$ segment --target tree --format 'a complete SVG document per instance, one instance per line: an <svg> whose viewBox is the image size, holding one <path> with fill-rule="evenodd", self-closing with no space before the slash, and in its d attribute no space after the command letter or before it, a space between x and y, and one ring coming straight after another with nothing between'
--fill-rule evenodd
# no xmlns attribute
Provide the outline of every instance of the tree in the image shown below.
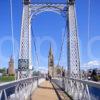
<svg viewBox="0 0 100 100"><path fill-rule="evenodd" d="M0 68L0 73L5 73L6 71L5 67L4 69L3 67L1 70Z"/></svg>
<svg viewBox="0 0 100 100"><path fill-rule="evenodd" d="M98 81L97 74L96 70L93 70L91 74L91 77L93 81Z"/></svg>

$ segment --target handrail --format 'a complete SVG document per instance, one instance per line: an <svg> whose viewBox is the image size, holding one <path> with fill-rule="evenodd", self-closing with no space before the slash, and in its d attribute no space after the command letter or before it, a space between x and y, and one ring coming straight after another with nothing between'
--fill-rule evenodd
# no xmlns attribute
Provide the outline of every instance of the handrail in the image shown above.
<svg viewBox="0 0 100 100"><path fill-rule="evenodd" d="M65 92L68 92L66 93L74 99L72 100L93 100L91 99L96 100L100 100L97 98L100 98L100 95L98 94L94 94L93 90L94 91L95 90L100 92L100 82L96 82L87 80L75 79L76 78L62 77L54 77L53 80L54 84L55 83L65 90Z"/></svg>
<svg viewBox="0 0 100 100"><path fill-rule="evenodd" d="M95 87L100 88L100 82L97 82L88 80L84 80L72 78L66 77L54 77L57 78L62 78L74 81L81 82L81 83L89 85Z"/></svg>
<svg viewBox="0 0 100 100"><path fill-rule="evenodd" d="M19 83L21 83L28 80L36 78L39 78L35 76L36 77L30 78L26 78L13 81L9 82L3 83L0 84L0 90L2 90L15 86Z"/></svg>
<svg viewBox="0 0 100 100"><path fill-rule="evenodd" d="M38 85L39 84L44 80L44 78L36 76L35 76L31 78L26 78L17 80L10 82L0 84L0 100L8 100L9 97L9 100L26 100L28 97L32 98L30 96L33 91Z"/></svg>
<svg viewBox="0 0 100 100"><path fill-rule="evenodd" d="M85 84L95 87L100 88L100 82L97 82L86 80L77 79L65 77L66 78L70 80L71 80L83 83L84 84Z"/></svg>

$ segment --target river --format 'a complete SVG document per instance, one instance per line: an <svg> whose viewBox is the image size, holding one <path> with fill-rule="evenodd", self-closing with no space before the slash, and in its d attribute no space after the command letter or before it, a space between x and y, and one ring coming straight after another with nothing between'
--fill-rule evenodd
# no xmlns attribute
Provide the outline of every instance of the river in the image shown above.
<svg viewBox="0 0 100 100"><path fill-rule="evenodd" d="M89 86L89 91L91 96L91 100L100 100L100 88L90 87Z"/></svg>

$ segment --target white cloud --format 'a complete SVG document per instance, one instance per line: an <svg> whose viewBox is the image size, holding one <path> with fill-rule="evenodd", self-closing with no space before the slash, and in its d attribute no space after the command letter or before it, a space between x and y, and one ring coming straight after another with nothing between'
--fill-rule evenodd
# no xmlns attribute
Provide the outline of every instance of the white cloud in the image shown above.
<svg viewBox="0 0 100 100"><path fill-rule="evenodd" d="M39 67L35 66L34 69L34 70L39 71L41 71L43 73L47 73L48 69L46 66L43 66Z"/></svg>
<svg viewBox="0 0 100 100"><path fill-rule="evenodd" d="M93 61L89 61L89 62L82 65L81 68L84 69L91 69L96 68L100 68L100 61L95 60Z"/></svg>

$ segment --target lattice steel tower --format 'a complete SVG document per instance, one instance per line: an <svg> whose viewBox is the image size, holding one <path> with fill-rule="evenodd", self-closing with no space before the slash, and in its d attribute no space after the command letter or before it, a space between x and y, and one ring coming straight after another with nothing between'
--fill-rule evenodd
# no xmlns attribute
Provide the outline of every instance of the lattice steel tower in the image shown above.
<svg viewBox="0 0 100 100"><path fill-rule="evenodd" d="M68 72L70 73L68 73L70 77L77 78L79 78L80 69L80 65L79 52L78 42L77 29L76 15L75 8L75 0L68 0L67 5L68 10L67 13L67 20L68 32L68 36L67 34L68 38L67 36L68 44L67 48L68 52Z"/></svg>
<svg viewBox="0 0 100 100"><path fill-rule="evenodd" d="M36 17L36 15L42 12L48 11L52 11L58 14L62 15L67 19L68 33L67 37L68 43L67 47L68 49L68 68L69 76L71 77L78 78L79 76L80 65L79 54L78 42L77 31L76 19L75 10L75 0L65 0L65 2L64 3L60 2L58 2L55 0L33 0L32 4L31 1L32 0L23 0L23 9L22 22L21 33L20 44L20 48L18 64L19 74L19 78L23 78L31 76L32 65L32 61L31 44L31 23L32 17ZM60 0L58 1L62 1L64 0Z"/></svg>
<svg viewBox="0 0 100 100"><path fill-rule="evenodd" d="M29 6L30 4L30 0L24 0L23 3L23 8L22 23L21 31L20 44L20 50L19 54L18 67L18 77L20 78L24 78L32 76L31 75L32 66L32 62L31 58L32 60L31 54L32 56L31 51L31 31L30 16L30 10Z"/></svg>

